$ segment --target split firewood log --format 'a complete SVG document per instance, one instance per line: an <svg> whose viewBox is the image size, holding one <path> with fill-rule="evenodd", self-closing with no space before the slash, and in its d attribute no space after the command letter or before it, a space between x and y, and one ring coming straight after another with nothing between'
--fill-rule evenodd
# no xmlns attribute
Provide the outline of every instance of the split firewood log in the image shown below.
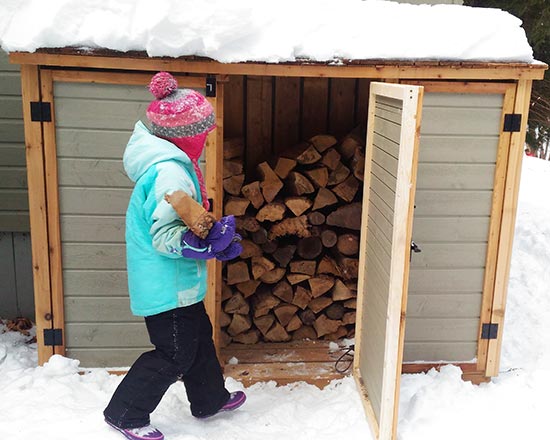
<svg viewBox="0 0 550 440"><path fill-rule="evenodd" d="M300 164L305 165L309 165L313 164L317 162L321 159L321 155L317 149L309 142L303 142L284 152L284 156L289 158L294 159Z"/></svg>
<svg viewBox="0 0 550 440"><path fill-rule="evenodd" d="M226 281L228 285L231 285L241 283L250 280L250 276L248 266L245 261L237 261L233 263L228 263L226 267L227 271Z"/></svg>
<svg viewBox="0 0 550 440"><path fill-rule="evenodd" d="M284 328L279 322L275 321L273 327L266 333L265 338L267 341L274 342L285 342L291 339L290 335L287 332Z"/></svg>
<svg viewBox="0 0 550 440"><path fill-rule="evenodd" d="M250 202L248 199L237 197L232 197L227 198L224 205L224 214L227 215L241 216L245 214Z"/></svg>
<svg viewBox="0 0 550 440"><path fill-rule="evenodd" d="M224 179L232 176L239 175L243 174L243 164L241 160L224 160L223 163L223 177Z"/></svg>
<svg viewBox="0 0 550 440"><path fill-rule="evenodd" d="M236 227L238 231L255 232L260 229L260 225L256 218L254 217L243 215L245 216L239 216L235 218L236 222Z"/></svg>
<svg viewBox="0 0 550 440"><path fill-rule="evenodd" d="M234 336L233 337L233 341L244 344L251 345L258 343L260 339L260 331L259 333L256 329L252 329Z"/></svg>
<svg viewBox="0 0 550 440"><path fill-rule="evenodd" d="M359 189L359 181L352 175L350 175L341 183L335 186L332 190L336 195L346 202L352 202L356 195Z"/></svg>
<svg viewBox="0 0 550 440"><path fill-rule="evenodd" d="M314 211L330 206L337 204L338 200L334 193L330 190L326 188L320 188L318 191L313 204L312 210Z"/></svg>
<svg viewBox="0 0 550 440"><path fill-rule="evenodd" d="M258 170L262 177L262 181L260 185L263 197L268 203L272 202L283 187L283 183L277 175L272 169L267 162L263 162L258 165Z"/></svg>
<svg viewBox="0 0 550 440"><path fill-rule="evenodd" d="M324 274L333 275L338 277L342 276L341 272L338 266L335 261L330 256L324 255L319 264L317 270L317 274Z"/></svg>
<svg viewBox="0 0 550 440"><path fill-rule="evenodd" d="M268 241L265 243L261 245L261 249L264 254L272 254L277 250L279 245L278 241L274 240L272 241Z"/></svg>
<svg viewBox="0 0 550 440"><path fill-rule="evenodd" d="M310 275L297 273L291 273L286 276L286 277L288 281L291 285L295 285L307 280L311 277Z"/></svg>
<svg viewBox="0 0 550 440"><path fill-rule="evenodd" d="M308 308L317 314L327 307L333 303L332 299L326 296L322 296L311 300L308 306Z"/></svg>
<svg viewBox="0 0 550 440"><path fill-rule="evenodd" d="M267 258L261 256L259 257L252 257L251 263L252 265L252 271L253 279L256 280L260 278L265 273L270 271L275 268L275 264Z"/></svg>
<svg viewBox="0 0 550 440"><path fill-rule="evenodd" d="M284 277L286 273L286 269L276 267L272 270L264 273L260 278L261 281L267 284L274 284L278 282Z"/></svg>
<svg viewBox="0 0 550 440"><path fill-rule="evenodd" d="M245 299L240 293L236 293L228 300L224 303L223 311L227 313L234 314L236 313L244 315L248 314L250 310L250 307L248 303Z"/></svg>
<svg viewBox="0 0 550 440"><path fill-rule="evenodd" d="M332 291L332 299L335 301L344 301L355 297L356 296L352 290L345 284L340 279L336 279Z"/></svg>
<svg viewBox="0 0 550 440"><path fill-rule="evenodd" d="M314 146L317 151L321 153L334 146L337 144L338 140L332 135L321 134L311 137L308 142Z"/></svg>
<svg viewBox="0 0 550 440"><path fill-rule="evenodd" d="M263 205L265 201L261 189L259 181L255 181L242 187L241 192L244 196L246 198L251 202L255 209L259 209Z"/></svg>
<svg viewBox="0 0 550 440"><path fill-rule="evenodd" d="M278 262L281 267L286 268L294 256L296 249L296 245L287 245L278 248L272 255L274 259Z"/></svg>
<svg viewBox="0 0 550 440"><path fill-rule="evenodd" d="M258 257L262 256L262 250L259 245L258 245L252 241L247 239L242 239L241 243L243 250L239 257L242 259L247 259L253 257Z"/></svg>
<svg viewBox="0 0 550 440"><path fill-rule="evenodd" d="M348 309L356 309L357 307L357 299L355 298L351 298L348 300L344 301L344 306Z"/></svg>
<svg viewBox="0 0 550 440"><path fill-rule="evenodd" d="M322 338L326 340L336 341L346 337L348 333L347 329L344 325L340 325L335 332L326 334Z"/></svg>
<svg viewBox="0 0 550 440"><path fill-rule="evenodd" d="M364 181L365 158L364 147L356 147L353 157L350 164L353 174L359 181Z"/></svg>
<svg viewBox="0 0 550 440"><path fill-rule="evenodd" d="M341 162L341 156L336 149L332 148L331 148L324 154L321 163L326 166L326 167L332 171L336 169Z"/></svg>
<svg viewBox="0 0 550 440"><path fill-rule="evenodd" d="M265 336L269 330L273 325L275 321L275 317L271 314L267 314L253 319L254 325L259 329L261 333Z"/></svg>
<svg viewBox="0 0 550 440"><path fill-rule="evenodd" d="M272 293L279 298L285 302L290 303L293 301L293 291L292 287L287 280L280 280L273 288Z"/></svg>
<svg viewBox="0 0 550 440"><path fill-rule="evenodd" d="M293 332L297 330L303 326L303 324L299 317L296 315L294 315L284 329L288 332Z"/></svg>
<svg viewBox="0 0 550 440"><path fill-rule="evenodd" d="M309 194L314 192L315 188L309 179L302 174L295 171L290 172L288 177L285 181L285 187L289 193L295 196L300 196L304 194Z"/></svg>
<svg viewBox="0 0 550 440"><path fill-rule="evenodd" d="M235 313L233 314L231 324L228 326L227 331L230 335L234 337L238 335L251 328L252 323L248 315L244 315Z"/></svg>
<svg viewBox="0 0 550 440"><path fill-rule="evenodd" d="M280 323L284 327L289 323L293 316L295 316L298 309L298 307L294 305L290 304L282 304L274 308L274 313Z"/></svg>
<svg viewBox="0 0 550 440"><path fill-rule="evenodd" d="M226 282L222 280L222 291L221 300L222 302L225 301L233 296L233 290Z"/></svg>
<svg viewBox="0 0 550 440"><path fill-rule="evenodd" d="M276 306L282 302L269 291L262 291L257 293L251 297L252 302L253 316L256 318L266 315Z"/></svg>
<svg viewBox="0 0 550 440"><path fill-rule="evenodd" d="M256 291L261 282L258 280L251 280L247 281L244 281L246 282L236 284L235 287L243 294L244 298L247 298L254 294Z"/></svg>
<svg viewBox="0 0 550 440"><path fill-rule="evenodd" d="M293 332L292 337L293 340L313 340L317 339L317 335L315 329L311 326L307 326L305 325Z"/></svg>
<svg viewBox="0 0 550 440"><path fill-rule="evenodd" d="M317 263L315 260L295 260L290 263L290 269L291 273L298 274L304 274L312 276L315 276Z"/></svg>
<svg viewBox="0 0 550 440"><path fill-rule="evenodd" d="M226 327L231 324L232 319L232 315L231 315L227 313L222 310L221 312L220 310L219 321L220 327Z"/></svg>
<svg viewBox="0 0 550 440"><path fill-rule="evenodd" d="M245 177L244 174L233 176L223 179L223 187L224 191L230 194L235 196L239 196L241 192L242 186L244 182Z"/></svg>
<svg viewBox="0 0 550 440"><path fill-rule="evenodd" d="M325 311L326 316L330 319L337 320L342 320L343 316L344 316L345 310L344 306L340 303L338 302L334 302L330 306L329 305Z"/></svg>
<svg viewBox="0 0 550 440"><path fill-rule="evenodd" d="M312 326L316 319L315 313L309 308L299 312L298 314L301 320L305 326Z"/></svg>
<svg viewBox="0 0 550 440"><path fill-rule="evenodd" d="M276 202L272 202L263 206L256 215L257 220L261 222L267 221L274 222L278 221L283 219L285 214L286 208L285 204Z"/></svg>
<svg viewBox="0 0 550 440"><path fill-rule="evenodd" d="M338 320L332 320L328 318L328 317L324 315L320 315L316 320L313 325L318 337L321 337L328 334L336 332L342 324L342 322Z"/></svg>
<svg viewBox="0 0 550 440"><path fill-rule="evenodd" d="M313 184L314 186L318 188L322 187L326 187L328 183L329 174L328 169L324 166L318 167L308 170L304 170L306 175Z"/></svg>
<svg viewBox="0 0 550 440"><path fill-rule="evenodd" d="M293 214L297 217L301 215L309 209L310 209L313 203L309 198L305 197L300 197L296 196L294 197L289 197L284 200L285 204Z"/></svg>
<svg viewBox="0 0 550 440"><path fill-rule="evenodd" d="M300 309L305 310L312 298L311 294L308 290L301 286L297 286L293 297L290 302L295 305L299 307Z"/></svg>
<svg viewBox="0 0 550 440"><path fill-rule="evenodd" d="M311 235L308 228L307 216L303 215L302 216L290 218L286 218L272 226L268 234L268 239L271 240L287 235L295 235L299 237L308 237Z"/></svg>
<svg viewBox="0 0 550 440"><path fill-rule="evenodd" d="M361 203L351 203L351 204L342 206L337 209L327 216L327 220L326 221L327 225L341 227L354 230L360 230L361 226Z"/></svg>
<svg viewBox="0 0 550 440"><path fill-rule="evenodd" d="M327 186L334 186L339 184L345 181L350 174L350 171L344 164L340 163L335 170L331 171L329 175L328 182Z"/></svg>
<svg viewBox="0 0 550 440"><path fill-rule="evenodd" d="M356 312L352 311L353 312L347 312L343 314L342 320L343 324L349 325L357 323L356 322Z"/></svg>
<svg viewBox="0 0 550 440"><path fill-rule="evenodd" d="M297 164L296 160L284 157L280 157L278 160L274 170L277 175L282 179L286 179L291 171L293 171Z"/></svg>
<svg viewBox="0 0 550 440"><path fill-rule="evenodd" d="M349 134L344 137L339 144L337 148L341 155L347 160L352 158L357 148L364 147L364 141L355 134Z"/></svg>
<svg viewBox="0 0 550 440"><path fill-rule="evenodd" d="M315 277L308 280L310 286L310 290L313 298L316 298L322 295L332 289L335 283L335 279L333 277L325 275L320 275L322 276Z"/></svg>

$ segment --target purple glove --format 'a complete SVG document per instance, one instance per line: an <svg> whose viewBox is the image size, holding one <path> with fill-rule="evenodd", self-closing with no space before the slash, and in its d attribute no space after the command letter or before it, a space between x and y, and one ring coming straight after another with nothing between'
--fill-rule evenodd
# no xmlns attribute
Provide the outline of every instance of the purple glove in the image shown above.
<svg viewBox="0 0 550 440"><path fill-rule="evenodd" d="M243 250L242 245L238 241L234 241L223 251L220 252L215 255L216 259L220 261L226 261L231 260L239 256Z"/></svg>
<svg viewBox="0 0 550 440"><path fill-rule="evenodd" d="M201 259L205 260L215 258L215 252L213 252L212 248L205 240L201 239L191 231L187 231L182 237L181 242L182 249L181 253L182 257L193 259Z"/></svg>
<svg viewBox="0 0 550 440"><path fill-rule="evenodd" d="M202 239L189 230L183 235L181 243L182 249L181 255L186 258L203 259L211 259L215 257L217 253L221 252L228 248L232 243L241 240L240 234L236 234L236 226L234 216L227 216L221 218L220 222L215 222L206 238ZM242 246L240 250L237 255L242 251Z"/></svg>
<svg viewBox="0 0 550 440"><path fill-rule="evenodd" d="M234 240L236 233L236 224L234 216L230 215L221 218L219 222L214 223L208 235L204 240L211 248L214 253L220 252L226 249Z"/></svg>

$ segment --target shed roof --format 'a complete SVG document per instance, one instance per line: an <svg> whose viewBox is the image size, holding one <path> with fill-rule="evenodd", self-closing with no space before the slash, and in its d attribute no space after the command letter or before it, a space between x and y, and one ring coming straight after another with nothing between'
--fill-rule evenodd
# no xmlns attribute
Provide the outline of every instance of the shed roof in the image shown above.
<svg viewBox="0 0 550 440"><path fill-rule="evenodd" d="M286 62L324 62L334 64L356 60L377 60L533 63L533 55L519 19L502 10L476 8L454 5L411 5L378 0L280 0L273 2L250 0L211 0L204 2L192 0L125 1L113 2L106 0L67 0L60 2L37 0L18 1L8 0L0 3L0 45L6 51L33 52L40 48L102 48L121 52L140 51L152 57L202 56L224 63L251 62L281 63Z"/></svg>

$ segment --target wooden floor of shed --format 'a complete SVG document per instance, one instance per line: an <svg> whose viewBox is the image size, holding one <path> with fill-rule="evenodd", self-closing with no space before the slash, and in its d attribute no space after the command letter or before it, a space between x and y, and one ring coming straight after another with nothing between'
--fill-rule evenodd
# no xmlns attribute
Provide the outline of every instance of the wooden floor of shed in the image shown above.
<svg viewBox="0 0 550 440"><path fill-rule="evenodd" d="M340 343L339 348L327 341L296 341L287 343L260 343L251 345L237 344L232 344L220 350L221 359L224 364L224 374L241 382L246 386L258 382L275 381L279 385L284 385L295 382L304 381L322 388L332 380L342 378L352 373L352 356L346 355L338 364L338 369L341 370L350 365L349 369L343 373L336 371L336 362L348 350Z"/></svg>

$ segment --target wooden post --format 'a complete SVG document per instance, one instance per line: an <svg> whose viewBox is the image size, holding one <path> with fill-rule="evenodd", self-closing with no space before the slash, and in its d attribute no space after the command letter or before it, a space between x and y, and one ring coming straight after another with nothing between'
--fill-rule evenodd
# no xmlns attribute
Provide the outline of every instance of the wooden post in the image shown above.
<svg viewBox="0 0 550 440"><path fill-rule="evenodd" d="M35 304L38 352L38 365L44 364L54 353L53 347L45 346L44 331L52 328L52 308L50 284L49 254L48 243L48 226L46 194L42 123L31 121L31 102L40 102L40 89L39 68L34 65L21 65L22 98L26 152L30 223Z"/></svg>
<svg viewBox="0 0 550 440"><path fill-rule="evenodd" d="M206 180L207 192L209 196L213 201L212 211L216 219L221 218L223 207L223 183L222 179L223 161L223 83L218 81L216 89L216 98L208 98L215 110L217 128L208 136L205 156L206 158ZM219 322L221 307L221 287L222 269L221 262L214 259L208 261L207 266L208 273L207 278L207 282L208 288L206 297L204 301L206 309L211 321L213 329L213 338L217 351L219 351L220 345L220 327Z"/></svg>
<svg viewBox="0 0 550 440"><path fill-rule="evenodd" d="M48 227L48 242L50 258L51 296L53 316L53 328L63 330L62 344L54 346L54 354L59 354L65 356L66 352L63 281L61 247L60 215L59 208L58 175L54 104L53 87L53 78L51 70L41 70L40 75L41 97L44 102L51 103L51 121L42 123L44 139L45 179L46 187Z"/></svg>
<svg viewBox="0 0 550 440"><path fill-rule="evenodd" d="M516 217L523 154L532 84L532 80L519 80L518 84L516 98L514 106L514 113L522 115L521 127L519 132L512 133L511 137L508 164L506 178L502 216L502 223L496 264L495 283L495 290L492 307L491 324L498 324L498 334L496 339L489 340L486 372L487 376L498 375L506 301Z"/></svg>

